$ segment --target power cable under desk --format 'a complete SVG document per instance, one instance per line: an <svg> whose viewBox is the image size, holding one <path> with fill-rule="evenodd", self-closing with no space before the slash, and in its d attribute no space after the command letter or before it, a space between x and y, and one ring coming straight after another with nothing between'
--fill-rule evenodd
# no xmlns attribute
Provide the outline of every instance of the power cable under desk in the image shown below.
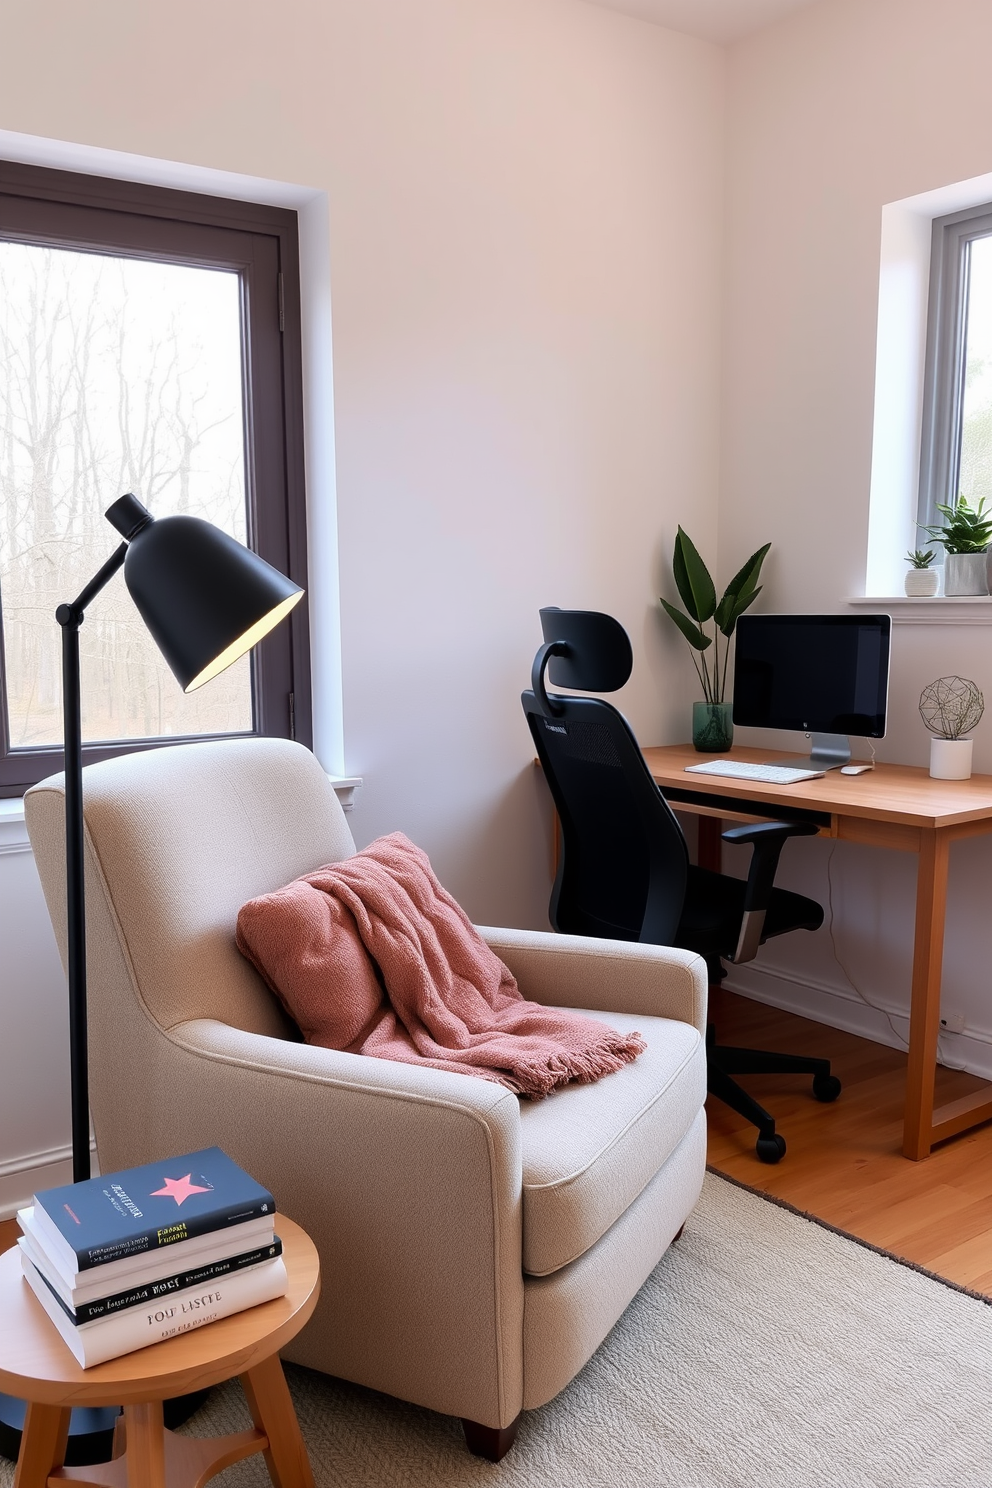
<svg viewBox="0 0 992 1488"><path fill-rule="evenodd" d="M830 846L827 862L828 918L827 926L834 958L852 991L864 1006L882 1015L888 1024L899 1049L908 1054L909 1042L895 1026L892 1015L883 1007L872 1001L857 984L841 954L838 942L836 918L834 903L833 860L838 844L836 840ZM938 1035L938 1062L948 1068L965 1071L966 1066L946 1058L946 1050L941 1048L942 1035Z"/></svg>

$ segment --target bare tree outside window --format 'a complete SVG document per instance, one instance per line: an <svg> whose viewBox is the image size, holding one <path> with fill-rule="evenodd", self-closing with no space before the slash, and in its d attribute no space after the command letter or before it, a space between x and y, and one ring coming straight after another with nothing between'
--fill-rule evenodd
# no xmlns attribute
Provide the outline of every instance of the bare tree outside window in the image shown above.
<svg viewBox="0 0 992 1488"><path fill-rule="evenodd" d="M77 593L115 546L102 513L119 494L132 490L157 517L179 513L205 517L244 543L246 530L239 279L234 273L14 243L0 243L0 503L0 577L11 748L57 744L61 738L60 633L52 621L57 604ZM188 697L179 690L122 585L115 585L95 607L81 630L85 740L100 741L246 731L251 729L251 690L247 659L210 687Z"/></svg>
<svg viewBox="0 0 992 1488"><path fill-rule="evenodd" d="M203 517L250 547L305 588L307 581L302 435L301 340L297 219L284 209L0 162L0 795L14 794L61 766L61 636L54 611L79 593L117 545L103 513L119 496L131 490L156 518L179 514ZM90 606L80 633L84 754L87 761L160 742L232 734L265 734L310 740L309 651L306 606L210 686L186 696L172 677L119 579Z"/></svg>

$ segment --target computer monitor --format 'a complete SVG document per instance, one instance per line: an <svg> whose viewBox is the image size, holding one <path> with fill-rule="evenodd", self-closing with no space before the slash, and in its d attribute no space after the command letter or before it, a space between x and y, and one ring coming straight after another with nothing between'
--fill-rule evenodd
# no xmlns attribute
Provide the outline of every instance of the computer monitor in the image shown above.
<svg viewBox="0 0 992 1488"><path fill-rule="evenodd" d="M824 770L841 766L851 758L849 734L881 739L885 732L891 621L888 615L744 615L736 628L733 723L757 728L801 731L812 735L811 766Z"/></svg>

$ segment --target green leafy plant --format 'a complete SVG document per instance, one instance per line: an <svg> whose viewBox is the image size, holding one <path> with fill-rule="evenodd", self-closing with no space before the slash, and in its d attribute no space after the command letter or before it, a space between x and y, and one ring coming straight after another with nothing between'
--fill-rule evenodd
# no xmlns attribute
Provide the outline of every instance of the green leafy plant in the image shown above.
<svg viewBox="0 0 992 1488"><path fill-rule="evenodd" d="M933 561L935 554L933 550L928 550L924 551L917 549L918 550L908 552L906 556L907 560L913 569L922 570L928 569Z"/></svg>
<svg viewBox="0 0 992 1488"><path fill-rule="evenodd" d="M771 546L769 542L752 554L730 582L718 602L711 574L691 541L679 525L674 547L673 566L675 583L686 614L661 597L660 604L693 649L692 659L703 688L704 700L710 704L724 701L730 641L739 618L761 593L757 582L763 562ZM713 636L708 635L701 627L713 620ZM721 664L719 639L721 635L725 638ZM705 655L712 645L712 658Z"/></svg>
<svg viewBox="0 0 992 1488"><path fill-rule="evenodd" d="M943 526L927 526L922 529L930 540L941 545L948 554L984 553L992 539L992 513L986 513L984 497L980 499L977 508L973 508L962 494L955 504L938 504L937 509L944 517Z"/></svg>

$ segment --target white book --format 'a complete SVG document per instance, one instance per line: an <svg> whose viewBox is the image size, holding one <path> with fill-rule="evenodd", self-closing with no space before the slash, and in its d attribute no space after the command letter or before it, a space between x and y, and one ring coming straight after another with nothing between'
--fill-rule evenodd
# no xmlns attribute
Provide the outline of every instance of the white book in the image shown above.
<svg viewBox="0 0 992 1488"><path fill-rule="evenodd" d="M141 1252L79 1272L66 1270L64 1263L47 1242L45 1230L37 1225L34 1206L17 1211L17 1220L22 1231L45 1259L44 1273L60 1280L74 1307L83 1302L118 1292L138 1283L158 1280L184 1270L192 1270L208 1261L239 1254L273 1241L275 1215L265 1215L221 1230L211 1231L153 1250Z"/></svg>
<svg viewBox="0 0 992 1488"><path fill-rule="evenodd" d="M22 1251L21 1260L25 1278L77 1361L84 1369L189 1331L286 1294L289 1279L281 1256L201 1288L195 1288L164 1298L152 1308L137 1308L77 1327L72 1324L46 1282Z"/></svg>
<svg viewBox="0 0 992 1488"><path fill-rule="evenodd" d="M76 1326L107 1317L133 1306L149 1305L163 1297L193 1288L204 1288L206 1284L240 1270L246 1270L282 1253L282 1243L276 1236L270 1242L234 1256L212 1259L164 1278L141 1281L102 1297L75 1298L49 1264L48 1259L34 1244L30 1236L21 1233L16 1242L26 1258L30 1261L62 1303L72 1323Z"/></svg>

